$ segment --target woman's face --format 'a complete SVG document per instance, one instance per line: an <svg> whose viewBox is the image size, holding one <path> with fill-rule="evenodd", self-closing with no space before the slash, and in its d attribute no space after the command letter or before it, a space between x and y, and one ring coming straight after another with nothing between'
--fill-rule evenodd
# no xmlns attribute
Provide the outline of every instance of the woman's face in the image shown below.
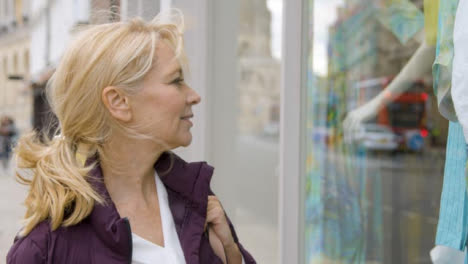
<svg viewBox="0 0 468 264"><path fill-rule="evenodd" d="M138 130L159 140L163 140L166 145L171 149L181 146L187 146L191 143L192 137L190 129L193 125L191 120L193 117L192 106L199 103L201 99L199 95L190 87L184 81L181 66L175 58L174 51L165 43L161 41L156 49L156 59L152 69L148 72L143 81L143 87L136 95L131 96L131 104L134 124Z"/></svg>

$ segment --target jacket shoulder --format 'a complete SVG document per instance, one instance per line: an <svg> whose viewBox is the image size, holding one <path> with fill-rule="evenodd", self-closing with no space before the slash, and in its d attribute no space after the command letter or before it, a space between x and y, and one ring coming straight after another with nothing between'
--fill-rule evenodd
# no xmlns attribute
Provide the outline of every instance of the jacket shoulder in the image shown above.
<svg viewBox="0 0 468 264"><path fill-rule="evenodd" d="M49 237L50 232L50 228L47 222L40 222L27 236L21 237L17 236L14 241L14 243L10 249L7 255L7 264L25 264L32 263L37 264L46 263L47 259L48 252L47 248Z"/></svg>
<svg viewBox="0 0 468 264"><path fill-rule="evenodd" d="M214 168L209 165L205 162L187 162L172 152L164 154L160 159L156 165L156 169L167 188L181 195L190 200L197 202L204 201L208 195L208 191L210 186L210 183Z"/></svg>

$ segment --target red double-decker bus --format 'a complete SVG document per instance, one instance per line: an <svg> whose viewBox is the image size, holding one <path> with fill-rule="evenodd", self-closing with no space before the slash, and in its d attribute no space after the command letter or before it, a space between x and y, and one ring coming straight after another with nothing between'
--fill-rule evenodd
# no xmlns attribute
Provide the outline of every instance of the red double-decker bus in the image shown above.
<svg viewBox="0 0 468 264"><path fill-rule="evenodd" d="M380 109L375 119L370 122L389 127L397 136L400 149L408 149L416 151L420 151L424 146L424 140L428 135L427 124L426 120L429 96L427 92L427 87L421 79L410 84L406 91L397 96L387 93L386 95L389 99L386 105ZM367 80L357 83L356 88L359 89L358 96L358 105L365 103L384 90L392 80L392 78L380 78Z"/></svg>

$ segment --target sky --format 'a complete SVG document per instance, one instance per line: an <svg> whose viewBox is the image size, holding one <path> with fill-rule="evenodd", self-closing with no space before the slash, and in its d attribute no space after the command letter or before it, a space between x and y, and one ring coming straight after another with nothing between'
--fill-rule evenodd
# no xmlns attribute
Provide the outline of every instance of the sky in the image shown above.
<svg viewBox="0 0 468 264"><path fill-rule="evenodd" d="M327 75L328 62L327 55L328 33L328 28L336 21L337 17L337 7L344 5L344 0L314 0L314 32L313 55L313 70L316 75L323 76Z"/></svg>
<svg viewBox="0 0 468 264"><path fill-rule="evenodd" d="M282 24L283 0L267 0L267 7L270 11L272 16L271 29L271 44L272 54L274 58L281 59L281 55L282 51L281 52L282 45L281 41L282 33Z"/></svg>
<svg viewBox="0 0 468 264"><path fill-rule="evenodd" d="M344 5L344 0L314 0L314 20L313 27L314 25L313 62L313 71L320 76L327 76L328 61L327 56L328 28L337 20L337 7ZM283 0L267 0L267 6L272 15L271 30L272 37L271 40L272 53L274 58L281 59L282 48L282 44L281 40L282 36L282 24Z"/></svg>

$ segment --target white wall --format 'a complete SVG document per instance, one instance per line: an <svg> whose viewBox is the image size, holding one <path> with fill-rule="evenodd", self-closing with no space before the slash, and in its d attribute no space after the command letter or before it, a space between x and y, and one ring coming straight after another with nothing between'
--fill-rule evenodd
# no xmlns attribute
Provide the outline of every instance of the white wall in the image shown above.
<svg viewBox="0 0 468 264"><path fill-rule="evenodd" d="M210 120L211 120L210 109L211 94L209 91L210 81L208 73L210 65L210 54L208 54L209 36L209 31L212 25L209 23L208 10L208 0L190 1L178 0L174 0L172 4L183 12L186 26L185 39L185 48L189 62L190 72L185 78L190 86L199 93L202 99L200 104L193 108L195 122L192 131L193 139L190 147L177 149L176 153L189 161L207 160L211 158L207 150L211 147ZM161 0L161 11L170 7L171 1Z"/></svg>
<svg viewBox="0 0 468 264"><path fill-rule="evenodd" d="M33 16L33 17L37 17L39 14L43 9L46 6L47 0L32 0L31 3L31 12ZM1 0L3 1L5 0Z"/></svg>
<svg viewBox="0 0 468 264"><path fill-rule="evenodd" d="M35 77L38 74L44 69L46 65L44 57L45 57L46 43L46 33L45 35L46 27L46 21L44 16L35 19L34 23L31 29L31 36L30 59L30 70L31 76Z"/></svg>
<svg viewBox="0 0 468 264"><path fill-rule="evenodd" d="M49 47L47 47L47 26L45 7L46 7L46 1L42 0L37 1L32 1L33 26L31 32L31 73L33 77L37 77L47 66L46 57L47 48L49 49L49 58L51 65L55 65L59 60L65 49L71 36L71 30L77 23L89 20L90 6L89 0L80 1L76 0L60 0L50 1L50 36Z"/></svg>
<svg viewBox="0 0 468 264"><path fill-rule="evenodd" d="M73 10L73 5L67 0L61 0L63 1L58 1L51 7L50 16L51 14L50 23L50 57L51 63L56 64L54 63L58 62L62 54L70 39L70 31L77 21L75 19L74 12L78 13L78 10Z"/></svg>
<svg viewBox="0 0 468 264"><path fill-rule="evenodd" d="M90 1L88 0L82 1L84 0L73 0L73 17L74 21L80 22L84 22L89 20L90 14Z"/></svg>
<svg viewBox="0 0 468 264"><path fill-rule="evenodd" d="M121 0L121 15L123 20L133 17L140 16L146 20L150 20L156 16L159 12L160 8L160 0Z"/></svg>

